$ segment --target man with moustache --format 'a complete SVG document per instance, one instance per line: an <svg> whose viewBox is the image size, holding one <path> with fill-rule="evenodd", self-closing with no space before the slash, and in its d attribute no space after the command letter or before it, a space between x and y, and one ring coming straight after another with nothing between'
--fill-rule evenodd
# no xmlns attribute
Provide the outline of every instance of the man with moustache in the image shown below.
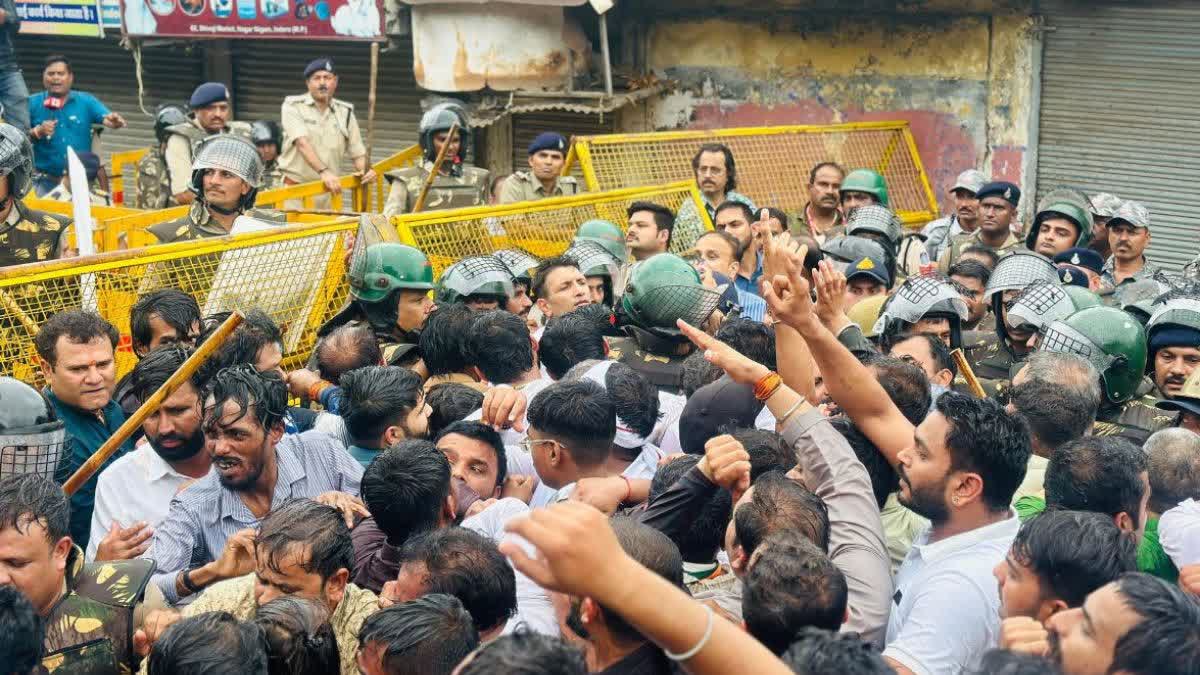
<svg viewBox="0 0 1200 675"><path fill-rule="evenodd" d="M172 605L223 579L225 567L218 558L231 539L250 536L244 530L258 527L264 517L291 498L309 498L340 509L350 524L354 514L369 515L357 497L363 469L335 439L320 431L284 435L283 417L287 404L287 388L276 371L259 372L250 364L241 364L221 370L214 376L205 403L203 429L213 470L174 497L168 514L155 531L150 547L142 557L155 560L158 572L152 579Z"/></svg>
<svg viewBox="0 0 1200 675"><path fill-rule="evenodd" d="M959 174L950 192L955 208L952 215L931 222L924 227L921 234L925 236L925 246L931 260L937 260L944 244L952 237L974 232L979 224L980 201L976 195L987 181L982 173L972 168Z"/></svg>
<svg viewBox="0 0 1200 675"><path fill-rule="evenodd" d="M192 167L195 152L202 141L215 135L232 134L249 141L251 137L251 129L249 123L232 121L229 89L220 82L206 82L196 87L189 101L193 118L166 128L166 140L163 154L169 175L170 191L176 204L192 204L196 199L196 193L191 189Z"/></svg>
<svg viewBox="0 0 1200 675"><path fill-rule="evenodd" d="M146 551L155 528L167 516L171 500L185 486L207 474L211 465L201 424L203 403L207 381L206 375L201 368L171 394L141 425L146 439L133 451L121 457L99 475L86 559L98 561L131 559ZM180 347L168 346L151 352L136 365L129 378L130 391L139 400L146 400L166 382L168 378L182 366L192 352Z"/></svg>
<svg viewBox="0 0 1200 675"><path fill-rule="evenodd" d="M796 225L791 229L794 233L809 236L821 244L845 233L845 217L839 208L841 184L845 177L845 170L835 162L824 161L817 164L812 168L808 185L809 201L802 211L795 216Z"/></svg>
<svg viewBox="0 0 1200 675"><path fill-rule="evenodd" d="M943 274L960 258L964 250L971 246L981 246L996 252L1001 257L1015 249L1022 247L1023 242L1011 232L1010 226L1016 214L1016 210L1020 202L1021 192L1017 186L1008 182L999 181L985 184L976 193L976 197L979 201L979 226L974 232L950 237L939 254L938 267Z"/></svg>
<svg viewBox="0 0 1200 675"><path fill-rule="evenodd" d="M1180 395L1188 378L1200 363L1200 299L1193 295L1175 297L1173 292L1166 301L1156 305L1146 328L1149 348L1149 370L1156 388L1156 396L1167 399L1172 399Z"/></svg>

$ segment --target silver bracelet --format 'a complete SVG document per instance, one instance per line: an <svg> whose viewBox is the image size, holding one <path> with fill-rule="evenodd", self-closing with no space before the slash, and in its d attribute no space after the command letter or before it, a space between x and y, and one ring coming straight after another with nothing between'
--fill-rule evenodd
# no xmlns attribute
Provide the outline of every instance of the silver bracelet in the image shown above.
<svg viewBox="0 0 1200 675"><path fill-rule="evenodd" d="M790 409L785 412L783 416L777 419L777 424L782 425L795 413L798 408L806 402L806 399L803 395L799 394L799 399Z"/></svg>
<svg viewBox="0 0 1200 675"><path fill-rule="evenodd" d="M663 651L666 657L672 661L679 662L686 661L692 658L702 650L710 640L712 635L714 624L714 614L712 609L707 605L702 605L707 613L707 625L703 635L695 646L686 652L679 654L673 653L665 649Z"/></svg>

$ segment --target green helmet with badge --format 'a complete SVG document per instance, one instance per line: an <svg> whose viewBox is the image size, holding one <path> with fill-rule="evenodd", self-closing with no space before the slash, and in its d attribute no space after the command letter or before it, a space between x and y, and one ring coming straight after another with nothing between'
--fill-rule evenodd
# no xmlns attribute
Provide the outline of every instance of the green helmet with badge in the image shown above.
<svg viewBox="0 0 1200 675"><path fill-rule="evenodd" d="M1077 354L1092 363L1100 374L1102 387L1106 397L1111 403L1120 404L1133 398L1142 379L1147 359L1147 340L1145 330L1136 319L1120 309L1100 306L1084 309L1049 324L1036 348L1041 351Z"/></svg>
<svg viewBox="0 0 1200 675"><path fill-rule="evenodd" d="M702 285L700 277L695 268L682 258L671 253L660 253L641 262L632 269L620 303L624 316L634 325L662 336L681 336L675 321L682 319L695 327L705 322L717 307L721 297L719 293Z"/></svg>
<svg viewBox="0 0 1200 675"><path fill-rule="evenodd" d="M1085 247L1091 241L1093 223L1091 202L1085 194L1071 188L1056 188L1048 193L1038 204L1038 211L1026 237L1025 246L1031 250L1035 249L1042 222L1054 218L1064 218L1076 225L1079 234L1072 246Z"/></svg>
<svg viewBox="0 0 1200 675"><path fill-rule="evenodd" d="M439 303L450 304L466 301L470 298L493 301L503 305L513 294L515 277L502 261L490 255L476 255L465 257L453 264L444 271L439 279L434 300Z"/></svg>
<svg viewBox="0 0 1200 675"><path fill-rule="evenodd" d="M347 274L351 295L357 300L368 303L382 302L392 291L400 289L427 291L434 289L432 267L427 257L418 249L407 245L389 242L374 244L368 247L353 259Z"/></svg>
<svg viewBox="0 0 1200 675"><path fill-rule="evenodd" d="M879 173L871 169L857 169L846 175L841 185L839 192L840 196L848 192L857 192L872 195L881 206L888 207L889 203L888 189L884 177Z"/></svg>
<svg viewBox="0 0 1200 675"><path fill-rule="evenodd" d="M628 252L626 247L625 236L619 226L607 220L599 219L592 219L586 221L579 226L572 243L580 241L592 241L602 246L623 263L628 257Z"/></svg>

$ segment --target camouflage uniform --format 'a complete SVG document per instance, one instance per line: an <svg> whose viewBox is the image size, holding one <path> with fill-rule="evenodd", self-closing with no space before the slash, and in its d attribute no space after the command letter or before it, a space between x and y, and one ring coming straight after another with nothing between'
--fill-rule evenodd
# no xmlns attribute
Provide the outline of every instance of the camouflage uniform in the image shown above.
<svg viewBox="0 0 1200 675"><path fill-rule="evenodd" d="M44 621L45 631L42 665L47 672L59 675L103 675L131 673L135 657L132 637L135 626L134 609L141 601L155 564L152 560L140 559L84 564L83 551L74 546L67 560L66 581L67 593L55 604Z"/></svg>
<svg viewBox="0 0 1200 675"><path fill-rule="evenodd" d="M260 192L266 190L282 187L284 184L284 176L278 160L275 160L264 164L264 170L259 188Z"/></svg>
<svg viewBox="0 0 1200 675"><path fill-rule="evenodd" d="M1167 288L1157 282L1155 275L1159 274L1161 270L1157 265L1143 257L1143 265L1141 269L1118 283L1115 274L1115 260L1111 255L1105 263L1101 275L1101 287L1098 293L1106 305L1121 307L1127 303L1125 299L1126 291L1140 282L1144 285L1148 282L1157 284L1160 292L1166 292Z"/></svg>
<svg viewBox="0 0 1200 675"><path fill-rule="evenodd" d="M487 203L487 191L490 185L490 171L472 166L460 166L461 174L457 176L443 173L435 178L426 197L422 211L440 210L482 205ZM392 183L382 212L386 216L412 212L422 188L433 167L433 161L423 160L416 166L390 171L384 175Z"/></svg>
<svg viewBox="0 0 1200 675"><path fill-rule="evenodd" d="M577 179L571 176L559 176L552 192L547 194L543 185L530 171L519 171L504 180L503 187L499 199L499 203L504 204L528 201L533 201L551 197L573 196L581 192Z"/></svg>
<svg viewBox="0 0 1200 675"><path fill-rule="evenodd" d="M973 372L980 383L986 395L991 398L999 398L1009 386L1014 369L1019 369L1021 360L1006 348L996 331L973 330L964 332L962 339L964 355ZM955 381L956 389L967 386L965 378L960 374Z"/></svg>
<svg viewBox="0 0 1200 675"><path fill-rule="evenodd" d="M172 195L186 191L191 180L193 157L197 144L212 135L201 127L193 120L186 123L174 125L166 129L169 134L164 150L165 163L167 167L169 189ZM251 143L251 128L249 123L230 121L224 130L217 133L230 133Z"/></svg>
<svg viewBox="0 0 1200 675"><path fill-rule="evenodd" d="M30 209L21 200L15 200L6 222L0 223L0 267L37 262L58 258L61 254L62 234L72 223L71 217Z"/></svg>
<svg viewBox="0 0 1200 675"><path fill-rule="evenodd" d="M134 207L138 209L153 210L166 208L178 204L170 190L169 175L162 147L154 147L142 157L137 164L136 196Z"/></svg>
<svg viewBox="0 0 1200 675"><path fill-rule="evenodd" d="M938 269L944 274L948 273L949 268L956 262L965 248L975 245L991 248L1001 257L1013 250L1023 248L1025 243L1010 231L1004 243L998 248L988 246L981 238L982 230L978 229L971 233L951 237L938 259Z"/></svg>
<svg viewBox="0 0 1200 675"><path fill-rule="evenodd" d="M199 239L209 237L224 236L230 233L220 224L214 220L205 205L198 202L193 204L187 215L174 220L152 226L148 230L162 243L169 243ZM287 221L284 214L275 210L251 209L243 214L250 218L281 223Z"/></svg>
<svg viewBox="0 0 1200 675"><path fill-rule="evenodd" d="M1106 405L1102 407L1093 426L1093 436L1120 436L1141 447L1149 436L1159 430L1172 426L1175 422L1175 414L1159 409L1155 406L1157 399L1151 395L1141 395L1119 406Z"/></svg>

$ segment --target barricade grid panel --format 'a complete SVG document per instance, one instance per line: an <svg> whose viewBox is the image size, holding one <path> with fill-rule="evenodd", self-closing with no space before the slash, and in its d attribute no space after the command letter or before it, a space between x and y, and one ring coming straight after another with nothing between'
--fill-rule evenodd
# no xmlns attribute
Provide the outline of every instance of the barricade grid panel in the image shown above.
<svg viewBox="0 0 1200 675"><path fill-rule="evenodd" d="M848 171L859 168L871 168L883 174L888 184L891 208L909 225L920 224L937 217L938 210L906 123L900 122L833 125L825 127L803 126L748 128L581 137L576 139L575 156L579 159L590 189L602 190L693 179L692 158L703 143L726 143L735 155L737 174L737 191L750 197L760 206L772 206L797 213L808 202L807 187L811 167L822 161L836 161Z"/></svg>

